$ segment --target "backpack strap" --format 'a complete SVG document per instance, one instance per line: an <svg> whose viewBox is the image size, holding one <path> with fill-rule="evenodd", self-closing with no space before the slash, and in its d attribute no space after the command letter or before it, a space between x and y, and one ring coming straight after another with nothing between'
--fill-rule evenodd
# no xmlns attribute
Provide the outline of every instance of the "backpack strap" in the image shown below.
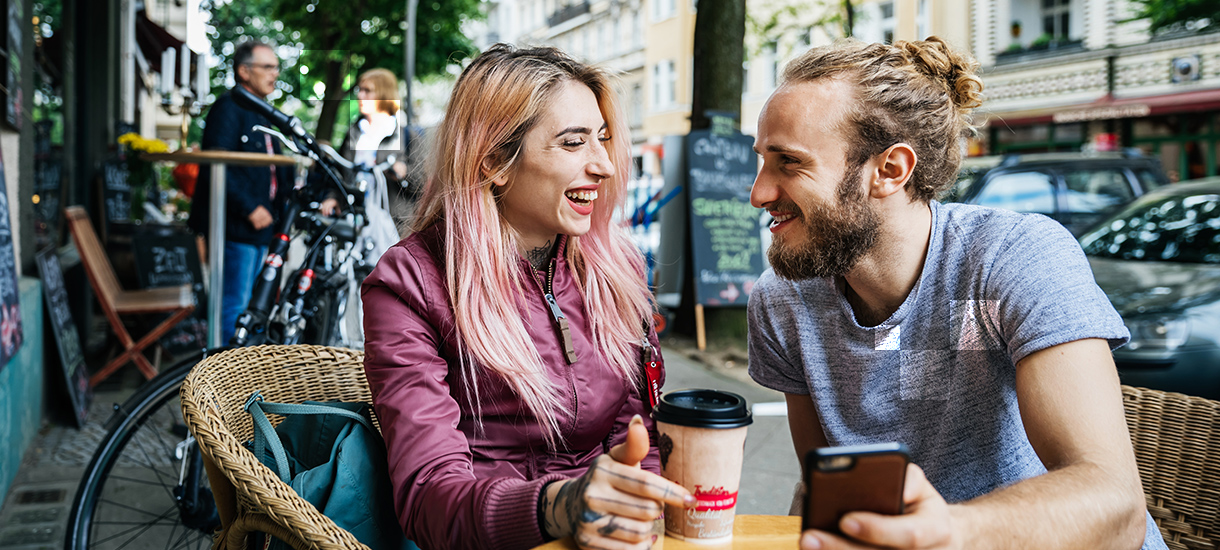
<svg viewBox="0 0 1220 550"><path fill-rule="evenodd" d="M244 408L252 417L254 432L253 443L255 456L261 460L266 450L270 450L276 463L276 473L284 483L290 483L290 470L287 455L281 440L268 419L266 413L278 414L284 416L295 414L320 415L335 415L355 420L375 434L377 433L369 420L360 414L338 407L321 404L294 404L266 402L259 391L255 391L247 400Z"/></svg>

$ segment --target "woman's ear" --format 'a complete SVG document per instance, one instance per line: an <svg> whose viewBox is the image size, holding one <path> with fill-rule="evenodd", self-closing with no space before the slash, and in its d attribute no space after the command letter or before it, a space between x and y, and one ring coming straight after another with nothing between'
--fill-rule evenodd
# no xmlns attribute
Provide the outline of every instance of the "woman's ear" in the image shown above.
<svg viewBox="0 0 1220 550"><path fill-rule="evenodd" d="M507 170L501 171L497 170L491 156L487 156L482 159L481 168L484 178L489 179L495 186L504 187L508 182Z"/></svg>
<svg viewBox="0 0 1220 550"><path fill-rule="evenodd" d="M875 178L870 187L870 192L874 198L884 198L903 190L912 175L917 162L917 155L911 146L905 143L898 143L890 147L875 158L876 165Z"/></svg>

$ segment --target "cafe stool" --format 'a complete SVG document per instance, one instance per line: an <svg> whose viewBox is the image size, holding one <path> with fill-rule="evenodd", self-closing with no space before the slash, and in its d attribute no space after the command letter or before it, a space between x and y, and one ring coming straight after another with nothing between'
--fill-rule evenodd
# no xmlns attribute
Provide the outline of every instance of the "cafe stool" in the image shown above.
<svg viewBox="0 0 1220 550"><path fill-rule="evenodd" d="M1220 402L1181 394L1123 385L1122 390L1126 418L1134 449L1149 513L1160 529L1169 550L1220 549Z"/></svg>
<svg viewBox="0 0 1220 550"><path fill-rule="evenodd" d="M341 401L371 403L371 396L363 368L363 352L349 349L307 345L268 345L232 349L209 357L194 367L183 383L180 395L184 418L201 451L222 526L214 544L215 550L247 548L247 537L256 532L268 533L297 549L339 550L344 549L368 549L349 532L341 528L301 497L275 473L261 463L242 443L254 438L253 421L244 408L252 392L259 391L267 401L285 403ZM268 415L273 424L278 424L283 417ZM373 423L381 430L374 415Z"/></svg>

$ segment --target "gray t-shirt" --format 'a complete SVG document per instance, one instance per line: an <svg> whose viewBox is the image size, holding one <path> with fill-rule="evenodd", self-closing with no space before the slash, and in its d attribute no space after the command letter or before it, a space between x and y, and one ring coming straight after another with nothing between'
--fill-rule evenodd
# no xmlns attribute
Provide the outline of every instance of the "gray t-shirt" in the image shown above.
<svg viewBox="0 0 1220 550"><path fill-rule="evenodd" d="M949 503L973 499L1000 487L1047 472L1028 440L1021 421L1015 388L1015 364L1030 354L1063 343L1089 338L1106 338L1113 349L1126 343L1130 333L1097 285L1080 246L1061 225L1045 216L931 201L932 227L930 244L920 279L897 311L877 327L860 326L842 292L842 279L785 280L769 270L757 281L749 301L749 373L759 384L786 393L812 395L827 441L835 446L895 441L905 443L934 486ZM1165 548L1149 515L1145 549Z"/></svg>

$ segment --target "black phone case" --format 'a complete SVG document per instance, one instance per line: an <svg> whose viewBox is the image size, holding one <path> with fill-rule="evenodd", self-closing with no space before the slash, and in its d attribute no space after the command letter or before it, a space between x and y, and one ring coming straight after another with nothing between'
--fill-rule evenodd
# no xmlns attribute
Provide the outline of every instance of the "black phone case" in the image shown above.
<svg viewBox="0 0 1220 550"><path fill-rule="evenodd" d="M902 496L909 457L905 446L898 443L863 447L832 447L815 449L806 455L806 498L801 530L814 529L839 534L838 523L844 514L854 511L866 511L890 515L902 514L903 508ZM843 456L851 461L850 466L828 470L821 467L825 460Z"/></svg>

